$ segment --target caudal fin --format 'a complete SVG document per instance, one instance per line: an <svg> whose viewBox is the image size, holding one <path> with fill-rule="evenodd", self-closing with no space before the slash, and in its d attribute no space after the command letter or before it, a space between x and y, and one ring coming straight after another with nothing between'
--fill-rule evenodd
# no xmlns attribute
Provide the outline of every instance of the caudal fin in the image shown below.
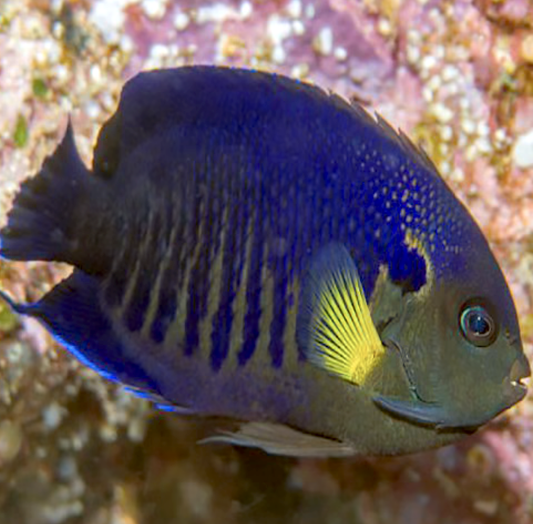
<svg viewBox="0 0 533 524"><path fill-rule="evenodd" d="M72 214L83 188L90 181L89 172L83 163L77 151L74 140L72 127L70 121L63 139L53 154L45 160L39 173L23 183L8 215L7 225L0 231L0 256L13 260L52 260L69 262L72 248L69 228L72 222Z"/></svg>

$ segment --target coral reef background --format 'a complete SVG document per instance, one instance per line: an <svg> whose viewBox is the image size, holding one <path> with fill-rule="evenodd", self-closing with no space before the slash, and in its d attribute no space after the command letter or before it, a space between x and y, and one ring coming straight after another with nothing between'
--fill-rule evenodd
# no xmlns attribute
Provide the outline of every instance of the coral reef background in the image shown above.
<svg viewBox="0 0 533 524"><path fill-rule="evenodd" d="M450 185L471 210L491 242L515 295L528 356L533 357L533 4L528 0L175 0L0 0L0 224L22 179L34 173L62 136L70 113L84 161L89 162L98 128L114 110L122 83L141 69L200 63L239 65L276 71L316 82L364 103L423 144ZM533 395L461 444L409 457L387 459L299 460L271 457L257 451L195 444L214 422L197 422L162 413L84 368L55 344L35 322L17 319L0 303L0 522L27 524L259 523L428 524L533 523ZM34 299L69 272L58 264L0 262L0 286L18 299Z"/></svg>

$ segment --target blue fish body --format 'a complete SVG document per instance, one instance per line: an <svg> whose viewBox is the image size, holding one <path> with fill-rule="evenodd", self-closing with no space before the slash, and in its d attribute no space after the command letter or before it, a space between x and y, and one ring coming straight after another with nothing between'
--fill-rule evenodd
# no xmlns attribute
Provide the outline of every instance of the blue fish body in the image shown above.
<svg viewBox="0 0 533 524"><path fill-rule="evenodd" d="M74 354L101 373L182 412L218 416L284 427L318 438L308 446L313 451L339 446L354 452L396 454L437 446L453 441L518 401L526 393L519 380L528 374L513 302L502 274L481 231L423 153L381 119L374 120L363 109L321 89L277 75L240 70L198 66L142 73L125 85L117 112L101 130L90 173L76 153L71 127L38 176L24 183L1 235L1 254L8 259L64 261L75 266L74 274L33 305L12 304L19 312L37 317ZM310 359L307 322L315 287L330 265L351 274L359 280L385 355L379 362L364 364L365 383L355 384L321 368ZM269 448L262 425L260 435L244 430L227 440L292 455L284 430L276 433L281 441ZM491 357L478 349L487 342L500 348ZM493 323L490 341L486 336L485 321ZM473 383L479 391L470 395Z"/></svg>

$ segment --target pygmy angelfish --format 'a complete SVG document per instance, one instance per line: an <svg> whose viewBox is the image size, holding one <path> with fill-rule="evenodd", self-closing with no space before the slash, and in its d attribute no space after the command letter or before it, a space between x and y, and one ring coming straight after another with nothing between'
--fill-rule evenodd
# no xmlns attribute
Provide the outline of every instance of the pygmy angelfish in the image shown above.
<svg viewBox="0 0 533 524"><path fill-rule="evenodd" d="M5 259L62 261L75 266L72 274L35 303L19 304L2 294L17 312L37 318L76 357L102 374L180 413L220 417L238 421L233 430L218 433L207 440L259 447L271 453L299 456L408 453L445 444L465 436L523 398L527 389L520 381L531 373L523 352L515 308L506 281L479 227L447 186L428 157L380 117L373 118L360 107L322 89L275 74L234 69L196 66L142 73L125 84L117 111L101 129L90 172L78 156L70 123L63 140L36 176L24 182L1 232L1 254Z"/></svg>

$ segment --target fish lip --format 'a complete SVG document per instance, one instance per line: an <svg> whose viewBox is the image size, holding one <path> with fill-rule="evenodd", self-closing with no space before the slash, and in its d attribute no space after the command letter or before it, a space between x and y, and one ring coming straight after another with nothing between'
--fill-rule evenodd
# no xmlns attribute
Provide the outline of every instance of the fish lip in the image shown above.
<svg viewBox="0 0 533 524"><path fill-rule="evenodd" d="M506 392L506 396L509 403L511 405L523 399L527 393L528 389L528 385L522 382L530 377L531 377L531 370L529 362L522 352L515 360L512 365L505 383Z"/></svg>
<svg viewBox="0 0 533 524"><path fill-rule="evenodd" d="M522 352L515 360L510 370L509 374L509 378L512 383L520 384L520 381L525 379L531 377L531 368L528 360Z"/></svg>
<svg viewBox="0 0 533 524"><path fill-rule="evenodd" d="M528 389L527 385L520 383L522 382L511 381L511 385L514 389L516 392L516 396L518 397L516 401L517 402L523 399L526 395L528 391Z"/></svg>
<svg viewBox="0 0 533 524"><path fill-rule="evenodd" d="M524 378L517 380L508 380L505 385L505 394L506 404L508 408L515 404L522 400L527 394L528 390L528 386L520 381Z"/></svg>
<svg viewBox="0 0 533 524"><path fill-rule="evenodd" d="M514 388L524 392L525 394L528 390L528 386L520 381L522 380L522 379L518 381L510 381L511 386Z"/></svg>

